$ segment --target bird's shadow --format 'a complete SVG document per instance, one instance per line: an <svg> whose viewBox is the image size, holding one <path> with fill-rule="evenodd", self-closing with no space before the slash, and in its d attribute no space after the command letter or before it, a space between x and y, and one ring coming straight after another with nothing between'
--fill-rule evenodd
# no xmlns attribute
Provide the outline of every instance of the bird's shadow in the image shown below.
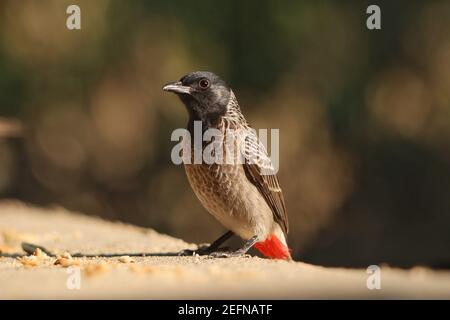
<svg viewBox="0 0 450 320"><path fill-rule="evenodd" d="M81 257L90 258L110 258L126 256L135 257L170 257L187 256L191 256L194 254L182 251L180 252L170 252L156 253L152 252L148 253L103 253L93 254L75 253L71 253L70 256L79 258ZM35 253L37 249L39 249L46 254L51 257L57 257L57 255L42 246L25 242L22 242L21 247L25 253L0 253L0 257L18 258L26 256Z"/></svg>

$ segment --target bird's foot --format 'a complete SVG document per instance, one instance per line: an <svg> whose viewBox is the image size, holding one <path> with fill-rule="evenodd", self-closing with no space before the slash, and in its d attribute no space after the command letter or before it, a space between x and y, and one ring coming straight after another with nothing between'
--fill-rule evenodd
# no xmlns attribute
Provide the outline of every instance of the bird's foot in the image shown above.
<svg viewBox="0 0 450 320"><path fill-rule="evenodd" d="M245 258L249 258L252 256L241 250L236 250L238 251L219 251L211 252L208 256L211 258L231 258L236 257Z"/></svg>
<svg viewBox="0 0 450 320"><path fill-rule="evenodd" d="M251 257L248 253L247 255L248 250L255 244L258 238L257 236L253 236L253 237L246 241L246 242L243 247L235 251L215 251L209 254L209 257L216 258L227 258L236 257L247 258Z"/></svg>

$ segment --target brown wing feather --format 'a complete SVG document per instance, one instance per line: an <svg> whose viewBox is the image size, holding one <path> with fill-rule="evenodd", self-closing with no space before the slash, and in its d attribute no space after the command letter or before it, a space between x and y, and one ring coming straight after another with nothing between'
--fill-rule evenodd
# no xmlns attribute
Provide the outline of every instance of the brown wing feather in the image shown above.
<svg viewBox="0 0 450 320"><path fill-rule="evenodd" d="M258 140L255 134L248 134L245 139L244 158L245 156L244 170L248 179L257 187L271 209L275 220L280 226L285 234L287 235L288 231L288 221L284 198L277 176L272 166L271 162L263 145Z"/></svg>

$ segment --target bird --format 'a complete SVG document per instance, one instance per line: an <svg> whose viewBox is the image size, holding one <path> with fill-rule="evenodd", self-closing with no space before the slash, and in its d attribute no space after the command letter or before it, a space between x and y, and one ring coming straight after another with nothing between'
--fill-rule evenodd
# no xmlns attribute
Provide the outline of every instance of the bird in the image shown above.
<svg viewBox="0 0 450 320"><path fill-rule="evenodd" d="M189 117L186 130L192 135L196 121L202 124L204 130L213 129L218 130L225 138L216 142L225 153L230 152L229 146L239 145L243 160L223 163L184 163L185 172L191 187L204 208L220 222L228 231L208 246L201 247L197 250L184 250L183 253L205 255L224 258L245 256L250 248L254 247L266 257L274 259L292 260L291 251L287 245L288 219L284 198L278 179L266 150L244 116L234 93L224 80L212 72L204 71L196 71L183 76L179 81L171 82L163 86L164 91L176 94L185 106ZM234 251L223 250L219 247L235 234L244 240L243 246ZM192 158L195 143L189 142ZM209 144L203 141L201 145L203 149ZM232 143L225 143L226 138L232 139ZM234 153L233 160L239 158Z"/></svg>

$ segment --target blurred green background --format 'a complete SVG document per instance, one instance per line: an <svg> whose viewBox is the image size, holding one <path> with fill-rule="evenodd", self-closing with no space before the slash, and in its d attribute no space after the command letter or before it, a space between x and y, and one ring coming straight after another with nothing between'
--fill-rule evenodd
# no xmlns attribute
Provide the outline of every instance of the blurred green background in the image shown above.
<svg viewBox="0 0 450 320"><path fill-rule="evenodd" d="M72 210L149 227L192 242L210 242L222 232L222 228L199 204L189 186L182 167L173 165L170 160L172 129L186 126L187 114L176 97L161 92L162 85L194 70L210 70L222 76L235 91L247 118L255 128L279 128L281 141L280 180L284 190L291 228L289 241L297 260L324 265L362 267L383 262L396 266L426 265L444 268L450 267L450 1L247 1L141 1L99 0L93 1L37 0L9 1L1 0L0 10L0 198L14 198L40 205L60 205ZM370 31L366 28L366 7L377 3L382 9L382 30ZM66 30L66 8L70 3L81 6L82 31Z"/></svg>

